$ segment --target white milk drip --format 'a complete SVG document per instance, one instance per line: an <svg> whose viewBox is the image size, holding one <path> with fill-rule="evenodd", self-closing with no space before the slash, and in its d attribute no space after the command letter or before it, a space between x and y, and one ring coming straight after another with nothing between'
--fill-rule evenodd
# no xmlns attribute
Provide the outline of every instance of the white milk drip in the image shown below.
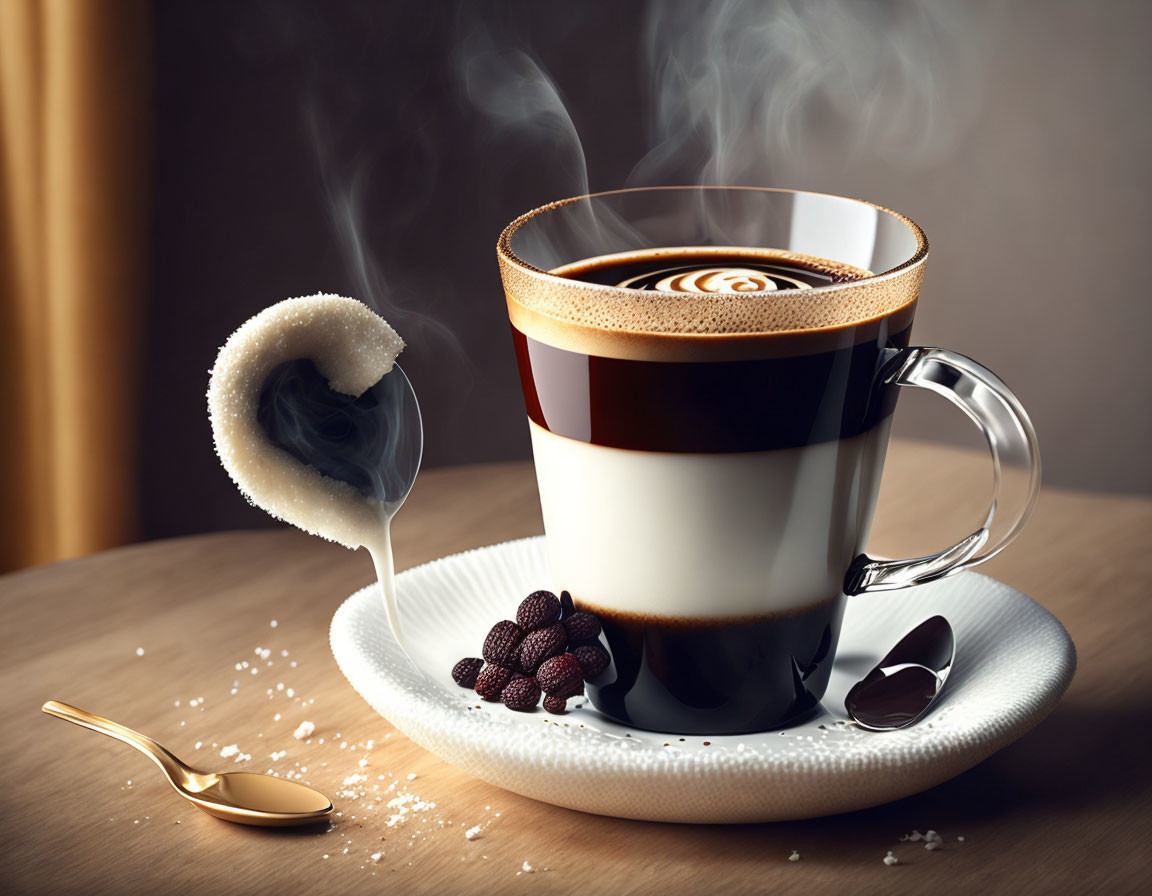
<svg viewBox="0 0 1152 896"><path fill-rule="evenodd" d="M364 545L372 558L388 622L393 635L402 648L406 650L400 627L395 580L394 558L390 534L390 525L393 514L388 514L383 517L380 531L372 542Z"/></svg>

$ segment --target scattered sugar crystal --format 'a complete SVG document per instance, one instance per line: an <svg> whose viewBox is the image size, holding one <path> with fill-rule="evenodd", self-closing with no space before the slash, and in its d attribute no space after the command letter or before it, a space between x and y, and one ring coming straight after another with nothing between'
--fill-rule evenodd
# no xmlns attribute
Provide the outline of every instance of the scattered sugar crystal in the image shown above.
<svg viewBox="0 0 1152 896"><path fill-rule="evenodd" d="M963 836L957 836L956 840L959 842L963 842L965 841L965 837Z"/></svg>
<svg viewBox="0 0 1152 896"><path fill-rule="evenodd" d="M533 873L535 869L525 860L522 865L522 871L525 873Z"/></svg>
<svg viewBox="0 0 1152 896"><path fill-rule="evenodd" d="M898 864L898 859L894 856L892 851L888 851L887 855L883 859L883 863L887 866L892 866Z"/></svg>
<svg viewBox="0 0 1152 896"><path fill-rule="evenodd" d="M295 696L295 692L293 688L287 688L285 694L290 698L294 697Z"/></svg>
<svg viewBox="0 0 1152 896"><path fill-rule="evenodd" d="M284 689L284 685L282 682L278 682L276 686L276 690L279 691L283 691Z"/></svg>
<svg viewBox="0 0 1152 896"><path fill-rule="evenodd" d="M936 850L940 848L940 842L933 840L925 843L925 850Z"/></svg>
<svg viewBox="0 0 1152 896"><path fill-rule="evenodd" d="M239 752L238 746L235 744L224 746L219 753L222 758L229 758L237 755Z"/></svg>
<svg viewBox="0 0 1152 896"><path fill-rule="evenodd" d="M181 704L182 703L178 700L177 700L173 703L174 707L179 708Z"/></svg>
<svg viewBox="0 0 1152 896"><path fill-rule="evenodd" d="M371 860L375 863L379 863L385 854L382 852L376 852L371 855Z"/></svg>
<svg viewBox="0 0 1152 896"><path fill-rule="evenodd" d="M274 619L270 621L270 627L275 629L278 625L278 621Z"/></svg>
<svg viewBox="0 0 1152 896"><path fill-rule="evenodd" d="M274 721L280 721L281 717L281 713L278 713L274 715Z"/></svg>
<svg viewBox="0 0 1152 896"><path fill-rule="evenodd" d="M797 850L793 850L787 859L791 862L795 862L799 861L801 857Z"/></svg>
<svg viewBox="0 0 1152 896"><path fill-rule="evenodd" d="M417 775L414 773L410 773L406 776L408 781L412 781L416 779Z"/></svg>
<svg viewBox="0 0 1152 896"><path fill-rule="evenodd" d="M481 828L478 824L466 830L465 835L466 839L471 840L477 839L480 835Z"/></svg>
<svg viewBox="0 0 1152 896"><path fill-rule="evenodd" d="M362 758L357 762L358 767L363 768L367 766L368 762L366 758Z"/></svg>
<svg viewBox="0 0 1152 896"><path fill-rule="evenodd" d="M139 657L143 656L145 651L143 647L138 647L135 652L138 657Z"/></svg>
<svg viewBox="0 0 1152 896"><path fill-rule="evenodd" d="M198 740L195 744L194 748L199 750L202 746L202 742Z"/></svg>
<svg viewBox="0 0 1152 896"><path fill-rule="evenodd" d="M353 774L344 778L343 782L344 786L348 787L367 780L367 776L362 774Z"/></svg>
<svg viewBox="0 0 1152 896"><path fill-rule="evenodd" d="M294 737L299 740L302 740L312 735L315 730L315 725L310 721L302 721L294 732Z"/></svg>

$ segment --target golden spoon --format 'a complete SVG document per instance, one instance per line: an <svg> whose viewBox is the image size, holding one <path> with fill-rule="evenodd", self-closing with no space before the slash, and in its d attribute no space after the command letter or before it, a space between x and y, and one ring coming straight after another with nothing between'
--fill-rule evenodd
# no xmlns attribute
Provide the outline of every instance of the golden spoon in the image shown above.
<svg viewBox="0 0 1152 896"><path fill-rule="evenodd" d="M313 823L327 819L333 809L330 800L318 791L299 783L266 775L242 772L207 774L190 768L153 739L107 719L56 701L48 701L41 709L46 713L108 735L129 744L147 755L157 763L180 795L210 815L232 822L261 826L287 826Z"/></svg>

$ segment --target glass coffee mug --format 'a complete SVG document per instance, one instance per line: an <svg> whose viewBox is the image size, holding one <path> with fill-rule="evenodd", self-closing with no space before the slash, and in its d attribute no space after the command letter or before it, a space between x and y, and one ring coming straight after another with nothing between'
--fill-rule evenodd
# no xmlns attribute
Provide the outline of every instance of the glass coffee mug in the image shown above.
<svg viewBox="0 0 1152 896"><path fill-rule="evenodd" d="M943 577L990 558L1015 537L1034 508L1041 468L1034 430L1018 400L992 372L964 356L938 348L909 347L909 335L929 246L920 227L902 215L865 202L822 194L767 189L718 187L624 190L562 200L519 217L500 235L498 253L531 432L553 588L570 592L578 606L599 615L612 664L588 686L591 702L606 715L639 728L675 733L722 734L762 731L793 724L815 713L828 682L846 596L910 586ZM932 556L894 562L862 554L870 529L897 393L901 385L931 389L960 407L986 434L996 474L992 504L983 526L960 542Z"/></svg>

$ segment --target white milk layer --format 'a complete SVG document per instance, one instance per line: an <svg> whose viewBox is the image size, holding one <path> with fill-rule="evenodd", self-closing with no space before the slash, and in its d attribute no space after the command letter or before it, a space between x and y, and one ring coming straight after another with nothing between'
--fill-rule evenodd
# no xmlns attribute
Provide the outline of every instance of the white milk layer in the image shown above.
<svg viewBox="0 0 1152 896"><path fill-rule="evenodd" d="M860 436L797 448L730 454L686 454L605 448L555 435L529 421L554 587L605 610L645 615L705 618L763 615L809 607L839 595L848 566L867 540L888 439L889 420Z"/></svg>

